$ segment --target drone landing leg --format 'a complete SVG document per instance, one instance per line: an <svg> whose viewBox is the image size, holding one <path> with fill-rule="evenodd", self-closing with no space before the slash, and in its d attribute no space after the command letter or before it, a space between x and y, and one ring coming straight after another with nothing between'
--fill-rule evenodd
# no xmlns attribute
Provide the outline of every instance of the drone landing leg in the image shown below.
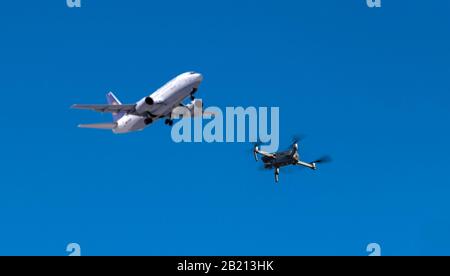
<svg viewBox="0 0 450 276"><path fill-rule="evenodd" d="M279 168L275 168L275 182L278 183L279 179Z"/></svg>

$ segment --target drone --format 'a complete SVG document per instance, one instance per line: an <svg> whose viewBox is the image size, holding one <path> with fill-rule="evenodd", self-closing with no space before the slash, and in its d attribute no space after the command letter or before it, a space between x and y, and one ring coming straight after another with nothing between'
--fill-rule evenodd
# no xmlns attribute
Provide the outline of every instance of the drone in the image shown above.
<svg viewBox="0 0 450 276"><path fill-rule="evenodd" d="M298 152L298 143L301 138L293 138L292 144L288 150L278 152L270 153L260 150L260 144L258 143L254 144L253 152L255 160L258 162L258 155L262 155L261 159L264 164L264 169L274 169L275 178L275 182L278 183L279 179L280 168L283 167L292 165L297 166L305 167L313 170L317 170L317 164L322 163L327 163L331 161L331 159L329 156L325 156L312 162L305 162L300 160L300 156Z"/></svg>

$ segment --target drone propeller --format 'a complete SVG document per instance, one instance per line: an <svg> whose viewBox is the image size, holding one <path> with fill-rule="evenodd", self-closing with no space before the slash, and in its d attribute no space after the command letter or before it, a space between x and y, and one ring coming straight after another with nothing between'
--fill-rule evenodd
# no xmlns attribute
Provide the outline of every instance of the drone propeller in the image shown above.
<svg viewBox="0 0 450 276"><path fill-rule="evenodd" d="M301 134L296 134L294 136L293 134L291 141L292 141L292 145L293 144L303 141L306 136Z"/></svg>
<svg viewBox="0 0 450 276"><path fill-rule="evenodd" d="M327 156L324 156L312 162L313 163L330 163L332 160L330 156L326 155Z"/></svg>
<svg viewBox="0 0 450 276"><path fill-rule="evenodd" d="M295 135L293 135L291 140L291 144L289 148L291 149L294 148L297 150L298 148L298 143L302 141L305 137L305 135L297 134Z"/></svg>

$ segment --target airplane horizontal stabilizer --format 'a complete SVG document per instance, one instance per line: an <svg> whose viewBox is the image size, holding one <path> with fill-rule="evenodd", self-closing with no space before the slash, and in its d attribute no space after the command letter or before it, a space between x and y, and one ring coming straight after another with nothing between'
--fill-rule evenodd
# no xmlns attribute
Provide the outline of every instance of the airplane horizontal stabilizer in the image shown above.
<svg viewBox="0 0 450 276"><path fill-rule="evenodd" d="M76 109L92 110L100 112L108 112L115 113L126 112L130 112L135 110L135 104L122 105L114 104L76 104L71 106L71 108Z"/></svg>
<svg viewBox="0 0 450 276"><path fill-rule="evenodd" d="M100 129L105 129L110 130L115 128L116 126L117 128L117 123L98 123L96 124L81 124L77 127L83 128Z"/></svg>

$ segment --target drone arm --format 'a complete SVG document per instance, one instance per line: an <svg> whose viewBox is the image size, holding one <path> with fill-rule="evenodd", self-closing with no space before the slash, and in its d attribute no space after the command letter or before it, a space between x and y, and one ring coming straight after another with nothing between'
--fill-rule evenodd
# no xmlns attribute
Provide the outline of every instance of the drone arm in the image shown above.
<svg viewBox="0 0 450 276"><path fill-rule="evenodd" d="M272 158L274 157L274 155L270 153L262 151L256 148L255 151L254 149L255 154L259 154L267 157Z"/></svg>
<svg viewBox="0 0 450 276"><path fill-rule="evenodd" d="M301 166L302 166L315 170L317 169L316 165L313 161L313 163L309 163L301 161L299 161L295 164Z"/></svg>

